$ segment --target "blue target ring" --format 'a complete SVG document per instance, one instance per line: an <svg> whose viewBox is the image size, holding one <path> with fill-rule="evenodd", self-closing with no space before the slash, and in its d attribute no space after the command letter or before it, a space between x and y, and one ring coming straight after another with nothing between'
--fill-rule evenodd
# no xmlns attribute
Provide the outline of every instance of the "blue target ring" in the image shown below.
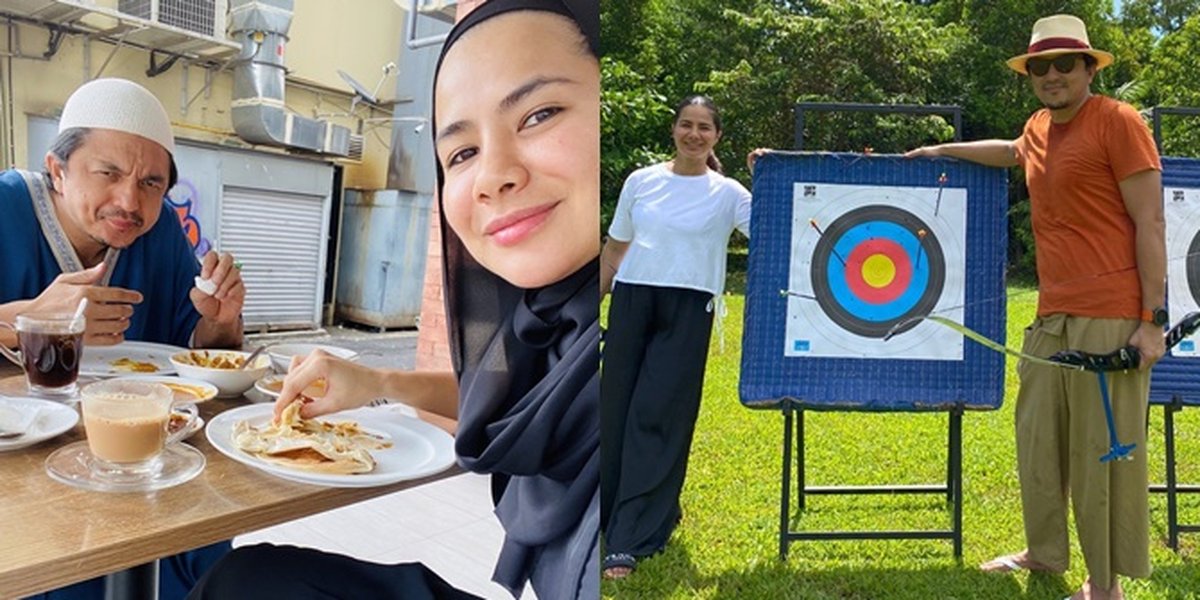
<svg viewBox="0 0 1200 600"><path fill-rule="evenodd" d="M836 242L825 267L831 291L835 299L847 310L863 319L875 322L894 321L909 312L920 301L927 286L930 274L929 262L923 255L918 265L920 239L910 231L892 222L880 221L867 221L853 226ZM882 304L873 304L855 295L848 284L849 274L842 260L850 256L854 249L863 243L878 238L888 239L900 246L908 256L910 263L914 265L911 282L899 297L892 301Z"/></svg>
<svg viewBox="0 0 1200 600"><path fill-rule="evenodd" d="M897 324L914 316L924 316L932 311L941 295L946 275L944 255L936 237L929 226L910 212L890 206L870 205L849 211L838 217L823 233L814 250L811 273L813 287L818 303L829 318L840 327L864 337L881 338L887 335ZM906 286L893 298L883 302L861 296L854 289L862 289L861 278L865 277L860 264L846 262L857 249L874 240L886 240L889 247L899 248L903 256L879 257L884 263L906 261L911 268L911 276ZM858 286L851 285L851 279L860 278ZM912 323L897 330L903 331L917 324Z"/></svg>

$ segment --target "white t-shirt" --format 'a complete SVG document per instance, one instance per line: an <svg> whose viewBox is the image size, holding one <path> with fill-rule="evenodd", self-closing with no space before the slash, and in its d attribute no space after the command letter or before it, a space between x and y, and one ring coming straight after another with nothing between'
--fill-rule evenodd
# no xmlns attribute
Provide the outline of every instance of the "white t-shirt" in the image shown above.
<svg viewBox="0 0 1200 600"><path fill-rule="evenodd" d="M625 181L609 231L610 237L620 242L632 242L615 275L615 280L625 283L692 289L719 295L724 289L728 240L735 227L748 236L751 210L751 193L738 182L713 171L697 176L676 175L665 163L642 168L631 174Z"/></svg>

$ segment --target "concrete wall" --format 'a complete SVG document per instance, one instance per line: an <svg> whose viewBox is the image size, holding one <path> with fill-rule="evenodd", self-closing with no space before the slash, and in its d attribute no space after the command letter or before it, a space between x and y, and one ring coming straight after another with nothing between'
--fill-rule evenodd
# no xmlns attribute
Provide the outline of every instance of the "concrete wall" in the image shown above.
<svg viewBox="0 0 1200 600"><path fill-rule="evenodd" d="M421 309L417 356L417 368L424 370L450 370L452 366L448 341L448 332L444 307L442 261L441 231L438 205L435 198L431 213L431 226L428 256L426 262L424 294ZM458 0L456 19L460 20L487 0Z"/></svg>

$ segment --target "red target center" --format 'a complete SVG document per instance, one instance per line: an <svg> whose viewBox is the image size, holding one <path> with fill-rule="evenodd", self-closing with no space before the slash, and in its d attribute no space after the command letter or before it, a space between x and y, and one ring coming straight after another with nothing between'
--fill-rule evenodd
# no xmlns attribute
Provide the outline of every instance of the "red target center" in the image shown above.
<svg viewBox="0 0 1200 600"><path fill-rule="evenodd" d="M855 247L846 258L847 262L845 270L846 281L851 292L861 300L870 304L883 304L893 301L905 292L911 282L913 269L907 254L899 244L891 240L875 238L866 241Z"/></svg>

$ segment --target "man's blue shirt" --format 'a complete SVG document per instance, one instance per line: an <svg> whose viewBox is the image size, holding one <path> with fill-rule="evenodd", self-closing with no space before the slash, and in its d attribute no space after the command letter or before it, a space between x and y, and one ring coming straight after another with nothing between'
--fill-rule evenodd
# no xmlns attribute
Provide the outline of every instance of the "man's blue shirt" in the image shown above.
<svg viewBox="0 0 1200 600"><path fill-rule="evenodd" d="M200 267L175 215L164 202L157 222L150 230L121 252L109 282L110 286L139 291L143 296L143 302L136 305L124 338L187 347L200 316L188 296ZM62 272L37 219L30 193L20 172L10 170L0 173L0 304L36 298Z"/></svg>

